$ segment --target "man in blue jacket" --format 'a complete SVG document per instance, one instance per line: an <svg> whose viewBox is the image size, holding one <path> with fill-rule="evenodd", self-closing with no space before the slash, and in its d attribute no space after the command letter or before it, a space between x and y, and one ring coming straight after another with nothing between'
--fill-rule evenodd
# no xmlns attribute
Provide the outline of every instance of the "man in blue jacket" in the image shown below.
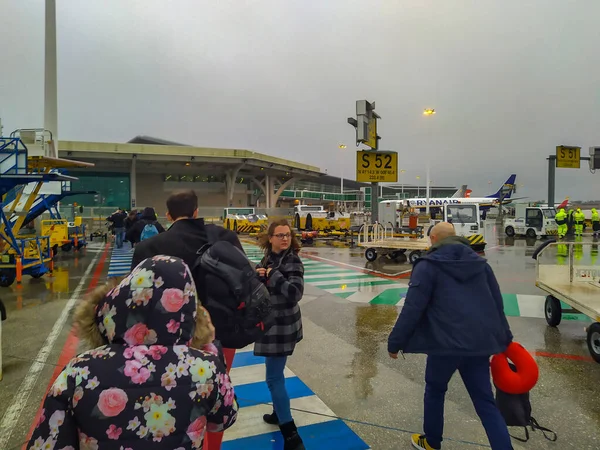
<svg viewBox="0 0 600 450"><path fill-rule="evenodd" d="M505 351L513 337L503 309L503 303L500 289L492 270L488 263L471 249L468 241L456 235L452 224L444 222L435 226L430 233L432 246L427 255L415 262L404 306L388 339L388 350L390 357L396 359L400 351L407 353L423 353L428 355L425 377L426 382L424 404L424 435L412 435L412 444L416 449L428 450L441 449L444 419L444 402L448 384L454 372L458 370L485 429L493 450L512 450L512 445L506 424L496 405L491 386L489 367L490 356Z"/></svg>

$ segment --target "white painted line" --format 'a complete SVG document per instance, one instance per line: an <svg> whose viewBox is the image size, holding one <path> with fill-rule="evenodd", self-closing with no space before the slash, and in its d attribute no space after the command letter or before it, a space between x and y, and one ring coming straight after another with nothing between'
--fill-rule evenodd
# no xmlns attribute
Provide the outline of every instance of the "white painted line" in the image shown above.
<svg viewBox="0 0 600 450"><path fill-rule="evenodd" d="M540 295L527 295L520 294L516 295L519 308L519 313L520 317L537 318L545 318L544 310L545 304L545 297Z"/></svg>
<svg viewBox="0 0 600 450"><path fill-rule="evenodd" d="M412 269L409 269L395 273L388 273L374 270L363 267L341 262L329 259L314 255L311 255L309 258L307 255L307 258L315 259L321 261L325 261L331 263L335 265L342 265L363 271L366 271L370 273L379 274L388 276L392 276L392 277L407 273L412 271Z"/></svg>
<svg viewBox="0 0 600 450"><path fill-rule="evenodd" d="M79 300L81 292L84 288L87 279L98 259L100 253L97 253L88 266L84 274L72 295L59 316L46 340L34 360L27 374L15 394L9 407L7 408L0 424L0 449L7 448L9 442L12 434L28 401L31 392L36 385L40 373L43 369L51 351L67 320L72 309Z"/></svg>
<svg viewBox="0 0 600 450"><path fill-rule="evenodd" d="M384 285L388 286L394 284L394 280L372 276L368 276L368 278L363 278L355 281L363 284L360 286L371 286ZM307 283L313 286L325 286L335 284L338 282L335 280L322 280L320 281L314 281ZM340 286L344 284L356 282L352 279L341 279L340 277L339 282Z"/></svg>
<svg viewBox="0 0 600 450"><path fill-rule="evenodd" d="M228 429L224 435L223 442L255 436L273 432L279 429L277 426L266 424L262 418L263 414L267 414L272 412L272 405L259 404L258 405L240 408L235 426ZM319 423L336 420L336 416L332 410L320 399L315 395L291 399L290 404L295 423L298 428Z"/></svg>
<svg viewBox="0 0 600 450"><path fill-rule="evenodd" d="M256 365L238 367L232 368L230 372L230 377L234 387L252 383L263 382L266 380L266 364L254 364ZM286 378L295 377L294 373L286 366L284 369L284 377Z"/></svg>
<svg viewBox="0 0 600 450"><path fill-rule="evenodd" d="M315 280L323 278L336 277L341 280L347 280L361 278L361 279L368 278L375 278L374 276L367 274L361 273L357 273L353 271L346 271L344 272L331 272L329 273L309 275L305 274L303 279L306 281Z"/></svg>

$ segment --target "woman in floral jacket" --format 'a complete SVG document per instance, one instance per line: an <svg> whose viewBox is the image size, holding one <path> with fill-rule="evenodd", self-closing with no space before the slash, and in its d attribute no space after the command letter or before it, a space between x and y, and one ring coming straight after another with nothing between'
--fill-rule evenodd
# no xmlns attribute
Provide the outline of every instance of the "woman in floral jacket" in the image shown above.
<svg viewBox="0 0 600 450"><path fill-rule="evenodd" d="M73 359L56 379L45 401L40 419L29 443L28 449L83 450L202 449L205 431L223 431L236 421L238 406L230 380L212 342L214 338L214 329L205 310L197 305L196 289L188 267L177 257L157 256L143 261L119 284L100 288L77 309L75 318L80 334L94 345L102 345Z"/></svg>

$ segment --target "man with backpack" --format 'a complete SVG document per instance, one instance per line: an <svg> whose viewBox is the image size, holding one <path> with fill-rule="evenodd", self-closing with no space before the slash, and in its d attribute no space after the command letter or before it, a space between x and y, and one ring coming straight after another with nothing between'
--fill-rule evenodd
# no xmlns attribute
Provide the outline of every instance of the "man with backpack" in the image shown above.
<svg viewBox="0 0 600 450"><path fill-rule="evenodd" d="M222 348L228 373L231 367L236 349L241 348L253 342L271 326L274 319L270 306L268 291L260 281L245 255L237 234L222 227L210 224L205 224L203 219L198 217L198 199L194 191L188 190L172 194L167 201L167 218L173 223L166 232L143 241L136 245L132 262L132 269L146 258L158 255L179 257L189 266L196 285L199 299L210 314L215 329L216 339ZM219 450L222 439L222 433L208 433L205 450Z"/></svg>
<svg viewBox="0 0 600 450"><path fill-rule="evenodd" d="M148 207L143 210L140 218L132 225L127 234L127 240L131 242L132 246L135 244L143 241L164 232L165 231L161 224L156 219L156 213L153 207Z"/></svg>
<svg viewBox="0 0 600 450"><path fill-rule="evenodd" d="M111 216L107 217L107 221L112 223L114 233L115 237L115 244L117 248L122 248L125 235L125 220L127 216L125 212L122 208L118 208Z"/></svg>

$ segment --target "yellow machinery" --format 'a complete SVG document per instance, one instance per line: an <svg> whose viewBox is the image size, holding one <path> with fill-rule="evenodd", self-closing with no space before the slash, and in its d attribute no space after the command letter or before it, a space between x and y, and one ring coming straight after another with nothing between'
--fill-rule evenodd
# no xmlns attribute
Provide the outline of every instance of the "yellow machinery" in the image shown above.
<svg viewBox="0 0 600 450"><path fill-rule="evenodd" d="M91 164L43 156L28 157L28 150L18 137L0 138L0 195L2 199L0 210L0 286L8 287L16 280L20 282L25 273L37 279L51 270L47 265L52 265L52 249L49 236L41 236L22 238L17 237L22 227L33 220L35 215L44 210L46 198L41 192L43 184L56 182L60 190L62 182L68 182L76 179L57 172L57 168L94 166Z"/></svg>
<svg viewBox="0 0 600 450"><path fill-rule="evenodd" d="M341 231L350 229L350 215L333 211L326 211L322 206L308 205L296 205L294 208L294 227L299 230L313 230L324 231L328 230Z"/></svg>
<svg viewBox="0 0 600 450"><path fill-rule="evenodd" d="M266 215L256 214L255 208L225 208L223 214L224 227L237 233L257 233L266 231L268 224L268 218Z"/></svg>

